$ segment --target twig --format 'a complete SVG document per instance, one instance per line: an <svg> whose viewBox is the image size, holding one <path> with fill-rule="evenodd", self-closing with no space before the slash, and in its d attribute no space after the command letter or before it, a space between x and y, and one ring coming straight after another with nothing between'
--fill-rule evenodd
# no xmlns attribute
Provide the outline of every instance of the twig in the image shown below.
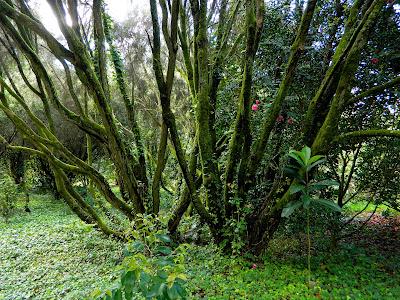
<svg viewBox="0 0 400 300"><path fill-rule="evenodd" d="M379 204L375 205L375 207L373 211L367 220L365 220L361 226L355 230L349 233L338 238L338 240L351 236L357 232L361 230L362 230L372 217L375 213L377 209L378 205Z"/></svg>

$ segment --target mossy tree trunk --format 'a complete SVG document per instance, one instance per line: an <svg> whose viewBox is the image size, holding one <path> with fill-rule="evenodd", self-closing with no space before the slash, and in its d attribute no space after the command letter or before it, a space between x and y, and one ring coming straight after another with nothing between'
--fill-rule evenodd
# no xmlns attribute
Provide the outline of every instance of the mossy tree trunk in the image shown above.
<svg viewBox="0 0 400 300"><path fill-rule="evenodd" d="M46 104L52 105L62 115L66 117L93 138L98 140L105 145L115 166L123 200L116 196L112 191L106 179L88 163L81 160L66 149L58 139L53 127L51 115L47 116L47 124L43 123L31 110L22 96L14 86L10 86L1 78L1 86L8 94L1 93L1 108L14 124L22 135L34 148L23 147L23 150L36 154L48 162L53 169L59 191L74 208L85 221L96 223L103 231L109 234L113 232L95 210L86 206L80 197L73 189L72 185L63 172L74 172L88 176L99 191L109 203L124 213L129 219L133 219L136 213L141 213L145 211L144 202L139 186L134 169L135 160L127 143L123 140L118 128L118 123L111 108L107 74L107 58L105 53L104 14L101 1L95 1L93 8L93 17L95 25L95 59L82 38L80 22L77 13L77 2L73 1L68 2L68 6L64 6L61 1L51 2L51 6L57 17L61 30L68 45L69 50L63 46L47 31L45 27L34 18L27 7L23 9L9 1L0 1L0 24L7 35L7 41L11 41L15 44L7 48L10 55L16 62L21 59L15 55L12 46L16 46L29 62L32 71L37 78L38 90L31 83L27 86ZM64 68L69 91L78 109L78 113L71 110L62 103L49 73L39 54L31 47L32 43L31 36L43 39L54 57L60 61ZM80 85L86 86L98 114L101 118L101 124L94 121L83 109L84 104L75 90ZM35 125L32 129L10 109L9 98L13 99L26 113L30 120ZM68 64L73 66L80 82L72 82ZM67 9L72 19L72 26L67 25L65 18ZM120 91L124 93L123 73L120 69ZM22 75L24 71L20 66L19 70ZM30 81L24 76L26 82ZM16 146L6 145L11 148ZM24 65L20 61L18 65ZM45 111L51 111L45 107ZM30 31L30 35L25 34Z"/></svg>
<svg viewBox="0 0 400 300"><path fill-rule="evenodd" d="M189 196L201 218L212 227L213 221L211 217L198 197L194 183L193 177L188 167L184 152L183 151L174 115L170 107L171 97L171 93L174 79L176 62L176 56L178 48L177 44L178 28L178 21L180 1L176 0L172 1L170 23L168 27L168 11L166 2L162 0L160 2L162 13L162 32L168 48L168 57L167 72L164 78L161 60L161 50L160 27L158 19L157 4L155 0L150 0L153 29L153 43L152 47L153 57L153 67L159 91L163 121L168 129L175 151L176 157L182 172L186 184L189 190ZM160 144L160 148L164 145Z"/></svg>
<svg viewBox="0 0 400 300"><path fill-rule="evenodd" d="M224 198L224 202L226 210L226 215L229 219L232 215L234 208L231 202L232 198L236 196L243 201L245 195L244 186L245 188L246 173L252 139L250 129L251 86L252 87L253 66L261 35L263 24L264 12L264 5L263 1L248 1L246 4L246 18L247 38L241 89L238 100L238 106L236 112L236 118L229 146L228 154L228 158L225 171Z"/></svg>
<svg viewBox="0 0 400 300"><path fill-rule="evenodd" d="M72 209L86 222L95 223L104 233L122 236L107 214L103 215L83 200L65 174L71 172L87 176L106 201L132 221L136 214L148 212L158 214L160 205L160 185L166 161L165 149L170 138L185 184L178 204L169 222L170 232L175 232L184 213L192 202L203 222L209 226L216 241L222 242L230 218L238 216L230 201L236 196L244 206L247 194L264 158L266 150L279 149L279 145L273 145L272 137L285 132L276 126L276 118L284 107L302 55L306 47L309 29L314 19L317 0L308 0L304 10L300 0L296 9L296 21L302 15L282 79L271 106L263 120L260 135L251 133L250 116L253 68L263 25L264 0L231 1L221 0L208 7L206 0L150 0L153 34L150 42L153 56L153 68L158 89L162 118L159 144L157 162L152 180L152 204L145 203L148 184L144 146L132 98L128 94L122 59L113 43L110 19L105 15L102 2L95 0L93 4L94 43L95 51L91 51L78 16L77 1L50 1L51 6L56 15L67 46L62 46L30 12L27 6L14 5L12 1L0 0L0 24L6 35L5 39L0 39L10 57L14 60L25 85L42 102L45 115L44 121L35 115L4 65L0 78L0 107L31 147L18 146L0 138L9 149L28 152L45 160L53 170L58 189ZM361 51L368 41L368 36L384 4L383 0L362 1L356 0L349 9L343 32L334 52L332 46L341 21L332 25L321 83L309 104L299 140L312 147L313 154L324 154L337 143L356 138L360 140L380 136L400 137L399 131L384 129L355 131L336 136L344 109L362 99L398 85L399 77L361 93L355 97L351 95L352 83L360 61ZM288 190L291 183L268 169L268 177L272 182L268 195L248 216L248 247L259 254L272 237L281 221L281 210L292 198ZM245 50L242 61L241 88L238 96L233 126L218 143L215 128L219 87L227 64L226 58L236 52L245 34ZM179 45L181 47L187 82L195 117L195 138L188 156L183 149L175 115L171 103ZM60 142L54 127L52 110L55 110L87 134L89 160L83 161L74 155ZM69 92L76 108L72 111L62 102L51 75L37 49L37 39L43 40L50 52L62 64ZM102 174L95 169L90 158L90 142L96 140L105 146L117 174L121 197L115 194ZM107 73L110 64L116 73L117 85L129 122L130 137L134 142L136 149L124 138L120 123L116 118L111 106L110 83ZM236 40L230 36L240 15L243 2L246 10L245 25ZM93 119L87 111L87 100L83 104L79 92L83 88L88 91L90 104L94 107L100 120ZM25 73L25 58L37 80L33 84ZM162 62L161 36L167 47L167 63ZM15 103L23 110L33 127L13 109ZM229 140L227 160L222 160L219 156ZM202 185L207 199L200 199L198 191ZM338 16L343 14L340 2L336 1ZM66 14L72 18L72 26L67 25ZM218 19L218 25L210 25L213 18ZM274 159L278 162L284 154L280 153ZM146 194L140 190L145 181ZM109 45L111 60L106 52ZM213 14L217 6L219 14Z"/></svg>
<svg viewBox="0 0 400 300"><path fill-rule="evenodd" d="M338 123L342 113L345 108L354 75L358 67L361 51L367 41L368 35L378 16L382 9L383 1L372 1L366 9L364 6L364 13L359 21L351 18L357 16L362 8L357 0L351 9L349 19L346 25L346 31L334 54L333 63L327 71L319 89L310 104L306 119L306 124L313 124L315 125L306 127L305 140L312 145L312 154L326 154L329 149L335 142ZM269 241L277 227L275 223L279 223L280 215L283 208L292 198L288 191L289 186L287 186L282 194L277 193L270 195L260 208L259 212L250 223L250 245L256 253L260 253L265 246ZM319 103L326 103L330 105L317 110ZM324 121L319 125L310 119L315 120L319 119ZM333 89L334 91L326 92Z"/></svg>

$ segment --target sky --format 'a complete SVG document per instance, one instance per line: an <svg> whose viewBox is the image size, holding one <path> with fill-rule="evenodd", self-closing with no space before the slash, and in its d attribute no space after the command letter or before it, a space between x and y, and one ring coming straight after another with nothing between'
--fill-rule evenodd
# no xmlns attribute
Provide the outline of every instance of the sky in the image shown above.
<svg viewBox="0 0 400 300"><path fill-rule="evenodd" d="M149 10L148 5L149 7L148 0L105 0L106 6L108 12L115 22L121 22L127 19L130 13L139 10ZM57 37L61 36L61 32L58 27L56 19L53 13L46 0L33 0L34 6L38 8L38 13L41 20L45 27L52 33ZM400 5L396 3L395 7L396 11L400 11Z"/></svg>
<svg viewBox="0 0 400 300"><path fill-rule="evenodd" d="M109 13L114 20L118 22L125 20L128 17L129 13L138 9L144 9L148 8L148 0L106 0L105 2L107 6L108 10Z"/></svg>
<svg viewBox="0 0 400 300"><path fill-rule="evenodd" d="M115 22L121 22L127 19L130 13L139 9L148 9L148 0L105 0L106 8L108 12ZM57 36L61 35L56 19L53 13L46 0L35 0L33 7L37 7L38 14L41 21L48 30L52 33Z"/></svg>

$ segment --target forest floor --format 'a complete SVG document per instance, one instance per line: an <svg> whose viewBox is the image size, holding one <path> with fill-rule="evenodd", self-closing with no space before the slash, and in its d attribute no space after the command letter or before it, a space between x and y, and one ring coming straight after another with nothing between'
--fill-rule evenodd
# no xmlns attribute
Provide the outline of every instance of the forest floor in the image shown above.
<svg viewBox="0 0 400 300"><path fill-rule="evenodd" d="M188 251L187 264L188 283L186 288L193 299L400 299L400 220L398 216L387 218L378 214L367 225L361 233L345 240L334 249L315 241L313 246L311 286L308 281L304 240L281 235L274 240L267 255L261 258L247 257L229 257L222 255L215 246L191 246ZM122 261L124 244L107 238L89 226L83 224L64 204L43 196L35 196L30 204L31 213L19 211L6 223L0 220L0 300L23 299L83 299L96 289L102 290L111 286L118 276L117 265Z"/></svg>
<svg viewBox="0 0 400 300"><path fill-rule="evenodd" d="M33 196L30 205L31 213L27 213L22 210L16 212L14 216L6 223L0 219L0 299L81 299L95 288L106 288L114 279L116 265L121 261L123 245L111 239L107 239L99 232L84 224L62 203L46 196Z"/></svg>

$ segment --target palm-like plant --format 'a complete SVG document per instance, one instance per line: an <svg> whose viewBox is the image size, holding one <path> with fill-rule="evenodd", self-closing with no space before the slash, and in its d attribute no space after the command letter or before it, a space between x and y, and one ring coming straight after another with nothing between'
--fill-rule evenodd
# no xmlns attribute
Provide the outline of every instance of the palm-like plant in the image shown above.
<svg viewBox="0 0 400 300"><path fill-rule="evenodd" d="M290 194L292 195L300 193L300 197L295 197L296 200L289 202L282 212L282 217L288 217L295 211L300 208L303 208L307 214L307 227L308 253L308 263L309 281L310 283L311 271L310 265L311 255L310 223L310 205L317 204L332 210L340 212L341 208L334 202L327 199L318 198L315 194L325 188L331 186L340 185L336 181L328 179L320 181L316 181L310 176L313 171L315 171L316 167L322 164L326 161L324 156L320 155L311 156L311 149L306 146L300 151L290 150L289 157L293 159L294 164L289 165L284 169L288 175L294 178L294 180L289 189Z"/></svg>

